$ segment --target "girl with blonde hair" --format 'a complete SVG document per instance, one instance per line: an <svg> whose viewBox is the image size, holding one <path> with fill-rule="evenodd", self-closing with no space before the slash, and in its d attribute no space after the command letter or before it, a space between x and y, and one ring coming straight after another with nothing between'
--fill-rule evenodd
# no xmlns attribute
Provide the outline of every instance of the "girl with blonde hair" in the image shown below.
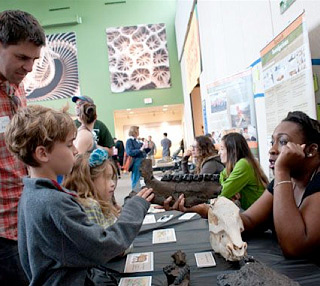
<svg viewBox="0 0 320 286"><path fill-rule="evenodd" d="M108 158L108 153L103 149L96 149L91 153L81 154L77 156L75 164L71 173L65 177L63 184L67 189L71 189L77 191L79 197L78 199L87 214L89 219L105 228L113 224L116 220L119 214L120 207L116 203L114 197L114 192L116 187L117 177L115 168L112 162Z"/></svg>

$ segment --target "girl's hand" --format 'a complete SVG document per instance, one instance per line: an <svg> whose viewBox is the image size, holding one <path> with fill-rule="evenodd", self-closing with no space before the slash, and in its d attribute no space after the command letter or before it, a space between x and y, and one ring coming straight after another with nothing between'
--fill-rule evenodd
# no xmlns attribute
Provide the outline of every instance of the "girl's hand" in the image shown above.
<svg viewBox="0 0 320 286"><path fill-rule="evenodd" d="M143 188L139 193L138 191L137 196L144 198L146 201L151 202L151 201L154 197L153 190L152 188Z"/></svg>
<svg viewBox="0 0 320 286"><path fill-rule="evenodd" d="M275 164L275 171L284 171L288 172L296 166L301 163L301 161L305 159L305 155L304 151L306 144L299 145L292 142L288 142L286 145L282 146L280 155L278 157Z"/></svg>

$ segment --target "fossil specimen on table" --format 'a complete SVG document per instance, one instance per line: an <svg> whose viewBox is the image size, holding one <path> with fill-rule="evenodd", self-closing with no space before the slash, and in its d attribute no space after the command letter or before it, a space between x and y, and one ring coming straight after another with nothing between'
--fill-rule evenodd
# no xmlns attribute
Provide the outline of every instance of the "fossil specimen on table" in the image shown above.
<svg viewBox="0 0 320 286"><path fill-rule="evenodd" d="M242 241L241 233L243 230L243 223L240 217L239 212L239 208L230 200L224 197L220 197L212 200L211 203L210 208L208 212L208 217L210 236L210 243L214 251L221 254L226 260L233 261L239 261L246 255L247 243Z"/></svg>
<svg viewBox="0 0 320 286"><path fill-rule="evenodd" d="M173 263L163 268L164 273L167 277L168 286L174 285L187 286L190 284L190 269L189 265L186 264L186 257L185 253L180 250L176 251L171 257L175 260L174 261Z"/></svg>
<svg viewBox="0 0 320 286"><path fill-rule="evenodd" d="M262 263L254 259L250 259L240 270L227 274L222 274L217 277L217 281L219 286L228 286L232 285L243 286L254 286L259 285L268 286L272 286L276 285L281 286L297 286L301 284L292 280L286 276L278 273L269 267Z"/></svg>
<svg viewBox="0 0 320 286"><path fill-rule="evenodd" d="M140 169L141 174L144 179L146 186L153 189L155 196L152 203L163 205L164 200L170 196L174 197L170 204L173 204L183 192L185 198L185 206L189 207L206 202L210 199L217 197L221 190L221 186L219 183L219 175L212 174L196 175L189 174L181 175L165 175L160 181L153 177L152 162L149 158L142 161Z"/></svg>

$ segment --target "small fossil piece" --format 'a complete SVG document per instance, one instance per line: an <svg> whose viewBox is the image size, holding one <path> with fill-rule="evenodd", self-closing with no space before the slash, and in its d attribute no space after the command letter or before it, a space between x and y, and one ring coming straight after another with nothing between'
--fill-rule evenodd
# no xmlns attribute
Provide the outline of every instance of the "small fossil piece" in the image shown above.
<svg viewBox="0 0 320 286"><path fill-rule="evenodd" d="M164 267L163 270L165 274L167 277L168 286L175 285L184 286L188 286L190 283L190 268L188 264L186 264L186 257L185 253L180 250L176 251L171 257L175 260L174 261L173 263Z"/></svg>

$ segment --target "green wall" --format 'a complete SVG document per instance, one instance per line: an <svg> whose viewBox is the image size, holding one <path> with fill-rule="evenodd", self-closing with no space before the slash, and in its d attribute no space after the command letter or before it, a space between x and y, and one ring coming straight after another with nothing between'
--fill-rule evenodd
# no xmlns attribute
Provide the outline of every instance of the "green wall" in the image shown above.
<svg viewBox="0 0 320 286"><path fill-rule="evenodd" d="M126 3L104 5L111 0L66 0L62 1L56 0L22 0L18 1L6 0L0 0L0 10L13 9L24 10L34 15L41 23L56 22L78 15L82 17L82 24L56 27L46 29L47 34L63 32L75 32L77 40L79 75L81 93L93 98L97 106L99 119L107 125L111 133L114 134L113 110L145 107L143 99L150 96L153 100L152 106L183 103L183 99L180 69L177 54L174 25L176 6L176 0L126 0ZM105 29L108 27L127 26L139 24L155 24L164 22L166 26L172 87L167 89L159 89L128 92L117 94L111 93L110 87ZM74 104L69 100L55 100L39 103L47 106L58 108L64 106L66 102L70 102L70 110L73 114ZM49 8L70 7L70 9L50 12Z"/></svg>

